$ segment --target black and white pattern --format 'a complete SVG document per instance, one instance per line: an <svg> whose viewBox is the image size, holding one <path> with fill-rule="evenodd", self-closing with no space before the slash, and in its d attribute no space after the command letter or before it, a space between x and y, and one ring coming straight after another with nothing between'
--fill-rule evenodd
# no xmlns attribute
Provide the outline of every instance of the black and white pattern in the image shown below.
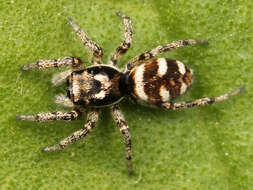
<svg viewBox="0 0 253 190"><path fill-rule="evenodd" d="M106 106L111 108L112 115L114 120L122 134L125 146L125 155L127 163L127 167L130 174L133 174L132 157L132 146L130 130L120 109L118 103L125 97L129 97L138 102L151 106L175 110L198 106L203 106L217 102L223 101L241 92L243 88L238 89L232 92L213 98L205 98L184 102L177 102L173 103L172 100L184 93L193 82L193 71L185 66L182 62L175 60L164 58L153 58L167 51L170 51L190 45L203 44L207 44L206 40L181 40L157 47L149 51L142 53L131 60L123 71L117 68L116 65L122 55L126 53L132 42L132 26L131 19L122 13L117 13L122 19L125 28L124 41L116 49L112 55L107 65L102 63L103 50L98 44L91 40L83 30L69 17L69 23L86 47L93 53L92 66L86 68L82 67L82 61L75 57L68 57L51 60L43 60L20 67L22 70L41 69L72 66L72 68L53 77L52 82L55 87L66 81L67 85L67 91L66 95L61 94L56 96L55 101L56 103L66 107L70 107L72 111L66 112L62 111L58 111L50 113L43 113L28 115L18 115L16 119L23 120L42 122L61 120L69 121L79 119L87 110L88 112L86 123L82 129L75 132L55 145L41 149L45 152L59 150L63 149L86 136L95 126L99 118L99 109Z"/></svg>
<svg viewBox="0 0 253 190"><path fill-rule="evenodd" d="M130 79L133 84L130 94L135 98L145 102L154 104L158 103L167 102L176 97L184 93L187 89L192 83L193 79L193 75L192 71L185 66L182 62L174 60L162 58L157 58L159 59L154 59L147 61L140 65L135 67L130 74Z"/></svg>

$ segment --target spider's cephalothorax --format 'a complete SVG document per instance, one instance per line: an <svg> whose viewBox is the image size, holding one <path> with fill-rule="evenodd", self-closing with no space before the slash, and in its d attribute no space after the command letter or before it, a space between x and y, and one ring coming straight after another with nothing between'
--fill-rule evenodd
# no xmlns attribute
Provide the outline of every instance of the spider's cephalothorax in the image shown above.
<svg viewBox="0 0 253 190"><path fill-rule="evenodd" d="M67 80L68 88L68 93L67 91L68 96L74 104L79 105L86 107L101 107L110 105L114 104L118 102L123 98L123 94L120 90L119 84L120 80L123 75L119 70L111 66L103 65L96 65L77 71L73 71Z"/></svg>
<svg viewBox="0 0 253 190"><path fill-rule="evenodd" d="M111 107L112 115L123 136L125 147L126 158L129 172L133 173L131 161L132 157L132 151L131 138L128 126L120 109L117 103L125 97L129 97L135 101L149 106L175 110L180 109L197 106L203 106L228 99L229 97L237 94L243 90L243 87L229 93L213 98L203 98L191 101L183 102L176 102L172 103L172 99L184 93L193 81L193 72L181 62L175 60L163 58L154 58L164 52L169 51L189 45L202 44L207 44L207 41L201 40L181 40L170 43L163 46L159 46L149 51L147 51L133 58L122 71L116 67L117 63L123 54L127 52L132 42L132 27L130 18L121 13L117 14L122 18L125 30L124 41L115 51L111 56L109 63L105 65L102 61L103 52L101 47L93 41L89 39L86 33L70 18L69 23L86 47L93 52L92 67L81 68L82 61L75 57L67 57L51 60L43 60L23 66L21 70L42 69L56 67L72 66L72 69L58 74L52 79L52 83L56 86L60 84L64 81L67 81L67 95L56 95L56 103L68 107L72 107L72 111L68 112L59 111L51 113L42 113L31 115L18 115L17 119L42 122L58 120L64 120L68 121L78 119L86 109L88 111L87 120L85 126L68 137L64 139L58 144L44 148L43 151L52 151L62 149L86 136L95 126L98 120L99 112L99 108L107 106Z"/></svg>

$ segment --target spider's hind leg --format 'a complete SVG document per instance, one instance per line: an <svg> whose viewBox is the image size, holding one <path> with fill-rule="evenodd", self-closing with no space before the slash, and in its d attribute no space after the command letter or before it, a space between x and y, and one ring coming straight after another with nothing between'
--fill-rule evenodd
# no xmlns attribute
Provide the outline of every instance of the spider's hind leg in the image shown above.
<svg viewBox="0 0 253 190"><path fill-rule="evenodd" d="M204 106L218 102L224 101L225 100L232 96L236 95L243 91L245 88L246 87L242 87L240 88L235 90L229 93L227 93L223 95L217 97L211 98L206 97L206 98L197 99L192 101L182 102L169 103L169 102L161 104L161 108L162 107L166 109L170 109L175 110L188 108L193 107L197 107Z"/></svg>
<svg viewBox="0 0 253 190"><path fill-rule="evenodd" d="M122 18L122 19L124 26L125 31L124 36L124 40L122 44L116 48L115 52L113 52L110 58L109 64L116 65L119 60L127 51L130 47L132 42L133 33L132 28L132 24L131 19L127 16L120 12L117 12L117 15Z"/></svg>
<svg viewBox="0 0 253 190"><path fill-rule="evenodd" d="M170 51L187 46L192 45L203 44L208 45L208 41L204 40L199 40L189 39L187 40L183 40L175 41L171 43L161 46L159 46L149 51L147 51L135 57L127 64L126 69L126 70L130 71L132 68L141 63L161 54L165 52Z"/></svg>

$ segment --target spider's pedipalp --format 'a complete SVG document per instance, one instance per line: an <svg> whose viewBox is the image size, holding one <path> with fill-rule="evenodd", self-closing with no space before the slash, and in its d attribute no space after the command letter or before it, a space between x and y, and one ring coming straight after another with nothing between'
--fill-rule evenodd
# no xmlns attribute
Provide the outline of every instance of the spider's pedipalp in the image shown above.
<svg viewBox="0 0 253 190"><path fill-rule="evenodd" d="M87 120L85 125L84 128L73 133L73 134L66 138L61 141L59 142L61 143L52 146L46 147L42 149L43 152L47 152L51 151L60 150L65 148L69 145L72 144L77 141L85 137L95 126L97 122L99 117L99 113L95 110L94 110L90 112L89 112L87 116Z"/></svg>
<svg viewBox="0 0 253 190"><path fill-rule="evenodd" d="M65 106L66 107L74 107L75 106L73 102L67 97L63 94L58 94L60 95L56 95L55 98L55 103L61 105Z"/></svg>
<svg viewBox="0 0 253 190"><path fill-rule="evenodd" d="M66 57L62 58L49 60L40 60L36 62L25 65L21 67L21 70L41 69L51 68L62 67L71 66L76 67L82 64L82 62L79 58L73 57Z"/></svg>
<svg viewBox="0 0 253 190"><path fill-rule="evenodd" d="M204 40L199 40L190 39L186 40L183 40L175 41L171 43L161 46L159 46L149 51L147 51L133 58L126 66L126 71L130 71L133 68L139 64L144 63L142 62L146 61L167 51L170 51L190 45L195 45L199 44L208 45L208 41Z"/></svg>
<svg viewBox="0 0 253 190"><path fill-rule="evenodd" d="M53 77L51 81L54 86L58 86L64 82L69 76L72 72L72 70L68 70L63 72L62 72L55 75Z"/></svg>
<svg viewBox="0 0 253 190"><path fill-rule="evenodd" d="M112 54L110 58L109 64L116 65L117 63L120 59L127 51L130 47L132 42L133 33L132 28L132 23L131 19L127 16L120 12L117 12L117 15L122 18L122 19L124 26L125 31L124 35L124 39L123 43L119 46L117 48Z"/></svg>
<svg viewBox="0 0 253 190"><path fill-rule="evenodd" d="M103 56L103 49L95 42L89 39L88 35L74 22L72 18L69 17L68 19L69 23L72 27L73 29L76 33L83 43L89 50L93 52L93 58L92 60L93 64L98 64L102 63L102 60L101 60Z"/></svg>
<svg viewBox="0 0 253 190"><path fill-rule="evenodd" d="M230 97L239 94L241 92L245 89L245 87L241 87L229 93L227 93L223 95L217 97L211 98L206 97L206 98L197 99L192 101L182 102L177 102L173 103L169 102L161 104L161 108L162 107L166 109L170 109L175 110L188 108L192 107L196 107L205 106L211 104L215 104L213 103L220 102L226 100Z"/></svg>

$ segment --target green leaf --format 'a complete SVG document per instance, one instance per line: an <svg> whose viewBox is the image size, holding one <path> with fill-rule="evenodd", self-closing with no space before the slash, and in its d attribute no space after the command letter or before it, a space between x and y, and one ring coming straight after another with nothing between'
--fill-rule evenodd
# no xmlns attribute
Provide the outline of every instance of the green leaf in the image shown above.
<svg viewBox="0 0 253 190"><path fill-rule="evenodd" d="M106 189L110 190L115 189L178 189L227 189L242 190L251 189L253 184L253 116L253 68L252 64L253 56L253 1L237 0L138 0L121 1L117 0L75 1L35 1L0 0L0 7L0 157L0 189ZM35 123L16 120L16 115L61 110L62 108L54 104L54 96L64 91L64 87L53 88L50 81L54 73L60 70L22 71L18 68L28 63L43 59L52 59L67 56L79 56L88 66L91 55L75 35L67 22L67 17L72 17L89 35L95 41L103 47L105 55L103 61L107 61L112 51L123 41L123 26L121 21L116 15L116 11L121 11L131 17L134 25L134 38L131 48L119 63L120 68L136 55L157 46L176 40L193 38L209 40L210 46L188 47L164 54L161 56L180 60L193 69L195 74L195 81L191 89L175 101L217 96L242 86L246 86L245 92L226 101L208 107L194 108L181 111L165 111L143 107L125 100L120 104L131 130L134 153L133 161L135 172L134 177L127 174L122 136L113 122L108 108L102 111L99 125L83 140L62 151L41 154L40 149L46 146L54 144L84 126L85 118L72 122Z"/></svg>

